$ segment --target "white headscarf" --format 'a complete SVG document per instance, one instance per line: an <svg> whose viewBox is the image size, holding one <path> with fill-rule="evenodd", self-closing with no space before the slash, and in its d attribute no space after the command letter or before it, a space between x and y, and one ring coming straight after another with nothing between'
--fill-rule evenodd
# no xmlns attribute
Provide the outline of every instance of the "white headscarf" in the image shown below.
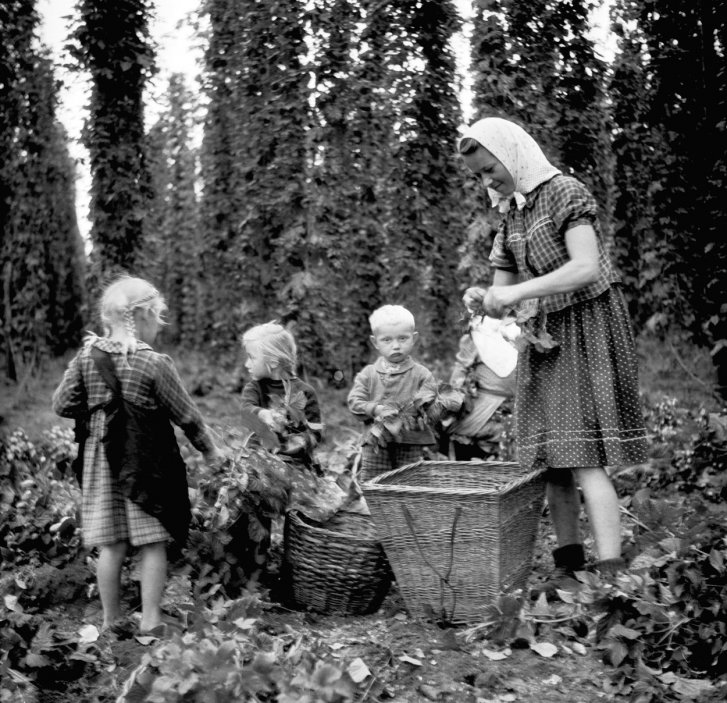
<svg viewBox="0 0 727 703"><path fill-rule="evenodd" d="M561 172L550 163L534 139L523 129L514 123L501 118L492 117L479 120L467 128L459 139L458 144L467 138L474 139L500 161L512 176L515 186L515 192L510 196L504 196L491 188L487 189L494 207L498 207L500 212L507 212L510 207L510 201L514 197L518 209L522 209L526 203L525 195L541 184Z"/></svg>

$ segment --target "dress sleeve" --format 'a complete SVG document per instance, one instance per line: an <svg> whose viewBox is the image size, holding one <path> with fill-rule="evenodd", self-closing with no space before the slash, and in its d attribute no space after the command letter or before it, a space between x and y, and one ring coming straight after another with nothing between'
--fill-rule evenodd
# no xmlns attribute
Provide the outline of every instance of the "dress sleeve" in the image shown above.
<svg viewBox="0 0 727 703"><path fill-rule="evenodd" d="M489 259L494 268L502 269L517 272L517 263L512 253L507 246L505 238L505 224L506 220L503 220L498 227L494 240Z"/></svg>
<svg viewBox="0 0 727 703"><path fill-rule="evenodd" d="M52 402L53 411L61 417L74 418L79 417L88 411L88 404L86 388L82 378L79 352L70 362L59 385L53 393Z"/></svg>
<svg viewBox="0 0 727 703"><path fill-rule="evenodd" d="M567 177L553 179L553 187L549 191L549 198L548 211L557 231L562 235L569 229L582 224L592 225L596 220L598 211L596 201L584 184L576 179Z"/></svg>
<svg viewBox="0 0 727 703"><path fill-rule="evenodd" d="M347 401L349 409L353 414L359 416L360 419L365 420L372 418L376 406L376 402L371 400L370 376L367 372L367 369L364 369L355 376L351 391L349 392Z"/></svg>
<svg viewBox="0 0 727 703"><path fill-rule="evenodd" d="M249 381L243 388L241 396L241 405L243 410L246 410L258 415L263 408L263 400L259 385L253 381Z"/></svg>
<svg viewBox="0 0 727 703"><path fill-rule="evenodd" d="M169 411L172 421L179 426L195 448L204 453L211 451L214 446L211 436L198 408L186 390L175 366L170 357L166 355L159 355L159 362L155 379L155 393L160 403Z"/></svg>

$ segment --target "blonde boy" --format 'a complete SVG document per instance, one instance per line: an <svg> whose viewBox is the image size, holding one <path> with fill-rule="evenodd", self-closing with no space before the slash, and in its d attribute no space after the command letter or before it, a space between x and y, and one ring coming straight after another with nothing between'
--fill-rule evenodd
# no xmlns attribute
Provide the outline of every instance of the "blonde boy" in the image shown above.
<svg viewBox="0 0 727 703"><path fill-rule="evenodd" d="M368 432L363 444L359 480L366 481L381 473L420 460L423 456L424 448L436 442L430 425L413 427L413 415L402 417L407 411L402 408L410 407L415 397L421 398L424 406L436 399L437 383L432 373L410 357L418 338L413 314L400 305L384 305L373 312L369 319L372 333L370 340L379 355L375 362L364 367L356 376L348 398L349 410L367 424L398 416L403 419L402 428L385 447L381 447L375 436Z"/></svg>

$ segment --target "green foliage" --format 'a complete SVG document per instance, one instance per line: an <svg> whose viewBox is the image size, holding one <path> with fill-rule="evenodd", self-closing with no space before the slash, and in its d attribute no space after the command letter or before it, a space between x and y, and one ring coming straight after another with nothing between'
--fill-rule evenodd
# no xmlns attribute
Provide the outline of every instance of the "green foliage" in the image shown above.
<svg viewBox="0 0 727 703"><path fill-rule="evenodd" d="M614 692L651 695L643 700L660 700L658 692L670 693L674 698L699 684L703 677L714 680L724 673L726 663L727 626L722 616L727 602L727 570L724 565L727 553L722 535L725 512L724 506L705 503L693 498L688 510L684 510L682 501L650 498L646 490L635 495L629 507L637 521L634 530L636 556L627 575L608 588L589 579L573 602L589 604L589 613L598 620L594 638L610 664L617 668L612 680Z"/></svg>
<svg viewBox="0 0 727 703"><path fill-rule="evenodd" d="M341 668L341 664L318 640L287 628L276 630L265 623L265 605L252 595L231 601L218 600L203 612L193 631L182 637L176 636L155 646L127 681L118 700L122 703L137 701L210 701L227 702L253 700L269 700L281 703L310 703L319 702L342 703L355 700L358 694L357 687L349 674Z"/></svg>
<svg viewBox="0 0 727 703"><path fill-rule="evenodd" d="M585 654L587 646L601 653L604 662L611 667L604 689L642 703L682 700L713 692L717 681L724 680L727 627L723 616L727 602L727 551L722 535L726 508L697 501L685 511L683 501L651 497L643 490L630 502L630 516L634 522L634 558L628 571L608 580L590 572L578 572L578 587L558 591L558 599L549 603L544 594L534 603L513 595L504 595L487 610L482 622L463 632L465 642L484 637L496 644L531 648L548 657L560 648Z"/></svg>
<svg viewBox="0 0 727 703"><path fill-rule="evenodd" d="M153 73L153 52L148 40L148 20L151 4L146 0L121 0L111 3L100 0L79 0L77 7L79 18L68 48L80 68L90 71L92 82L90 117L83 136L88 149L93 180L91 191L92 284L96 289L111 275L120 271L135 272L150 195L150 177L146 160L143 112L143 91L147 78Z"/></svg>
<svg viewBox="0 0 727 703"><path fill-rule="evenodd" d="M3 38L3 49L0 58L0 82L4 112L0 121L0 146L3 156L0 166L0 314L2 337L8 376L14 379L21 367L32 367L47 353L60 353L77 343L81 328L83 252L75 217L73 169L66 147L66 136L55 117L58 88L46 50L38 46L35 35L39 21L34 2L5 2L0 12L0 28Z"/></svg>
<svg viewBox="0 0 727 703"><path fill-rule="evenodd" d="M634 488L642 486L661 490L678 488L682 492L688 494L698 494L708 501L722 502L727 494L727 417L724 412L716 413L702 408L695 410L680 407L675 398L666 398L651 406L647 406L645 416L647 431L651 439L649 464L629 468L619 473L619 478L623 485Z"/></svg>
<svg viewBox="0 0 727 703"><path fill-rule="evenodd" d="M520 121L539 143L551 161L565 172L584 180L599 202L602 227L606 237L610 239L613 189L610 143L610 121L605 90L606 66L597 55L591 39L588 13L596 4L590 0L581 0L524 2L520 0L490 0L478 3L474 21L472 59L473 63L476 117L495 115Z"/></svg>
<svg viewBox="0 0 727 703"><path fill-rule="evenodd" d="M17 430L9 436L0 449L0 563L17 567L27 564L38 566L43 562L60 568L77 558L80 548L77 507L81 492L66 477L70 471L70 461L74 451L72 431L54 428L38 443L31 442L22 430Z"/></svg>
<svg viewBox="0 0 727 703"><path fill-rule="evenodd" d="M289 294L305 296L305 280L307 248L303 192L307 72L302 62L307 49L303 40L303 7L297 0L267 3L209 0L205 5L210 21L210 36L207 53L205 87L210 104L205 123L202 163L204 186L202 207L207 246L204 256L210 318L209 334L213 343L228 346L245 326L278 316L278 300Z"/></svg>
<svg viewBox="0 0 727 703"><path fill-rule="evenodd" d="M452 3L448 2L401 2L393 12L389 33L400 32L400 38L390 40L390 57L386 62L392 73L392 88L396 97L392 107L398 123L389 145L392 158L386 225L387 245L384 283L389 299L401 301L412 309L423 337L423 347L441 356L452 351L452 333L458 308L456 278L456 249L451 244L462 239L464 220L460 204L463 181L454 148L456 129L462 118L455 89L455 62L451 47L452 36L459 28L459 18Z"/></svg>
<svg viewBox="0 0 727 703"><path fill-rule="evenodd" d="M308 9L293 0L266 5L217 1L206 4L211 23L206 82L210 105L205 126L203 222L209 229L206 267L214 278L231 282L227 289L215 291L210 303L213 313L213 340L229 338L245 326L276 316L290 324L299 342L305 369L319 373L340 369L349 378L368 357L368 313L382 302L403 301L418 315L427 353L449 349L456 253L450 242L460 237L458 168L451 148L459 117L450 40L458 21L451 3L359 6L343 0L318 3Z"/></svg>
<svg viewBox="0 0 727 703"><path fill-rule="evenodd" d="M365 433L362 439L362 444L372 443L376 448L385 448L392 442L400 441L401 433L407 430L424 430L428 427L432 427L440 418L444 412L454 412L462 405L464 392L453 388L448 384L440 383L434 393L424 388L420 388L411 399L387 405L384 413L377 417Z"/></svg>
<svg viewBox="0 0 727 703"><path fill-rule="evenodd" d="M7 437L0 448L0 589L3 598L0 604L0 700L32 700L22 697L34 695L34 682L75 679L82 675L86 666L100 661L99 652L86 652L86 647L77 638L62 635L44 613L53 605L75 601L86 589L90 573L81 557L81 545L77 509L81 493L70 478L70 461L75 449L71 431L54 428L36 442L30 441L22 430L17 430Z"/></svg>
<svg viewBox="0 0 727 703"><path fill-rule="evenodd" d="M359 497L356 487L333 471L315 471L286 456L284 447L277 453L259 446L248 432L243 436L229 429L224 437L230 456L215 469L205 466L197 455L188 454L185 458L189 471L189 482L193 489L192 511L193 517L186 554L187 562L192 565L192 583L196 601L205 601L220 594L235 595L257 577L255 572L265 564L271 539L271 523L275 518L281 522L288 510L299 510L313 519L324 521Z"/></svg>
<svg viewBox="0 0 727 703"><path fill-rule="evenodd" d="M727 10L721 3L694 4L621 0L614 5L614 20L620 46L611 87L617 131L614 143L620 189L617 210L620 264L637 290L631 305L642 321L651 318L656 325L678 324L691 331L696 341L712 347L722 386L727 382L725 343L725 241L723 234L726 214L722 204L726 154L725 107L727 96L727 66L723 49Z"/></svg>
<svg viewBox="0 0 727 703"><path fill-rule="evenodd" d="M168 109L152 128L148 137L149 168L151 173L153 197L149 214L144 223L144 237L139 266L144 275L154 282L166 297L169 307L165 336L171 343L179 343L192 348L200 345L205 326L203 278L202 272L203 232L200 223L199 205L195 187L197 175L198 156L190 145L194 123L195 100L180 74L172 74L167 95Z"/></svg>

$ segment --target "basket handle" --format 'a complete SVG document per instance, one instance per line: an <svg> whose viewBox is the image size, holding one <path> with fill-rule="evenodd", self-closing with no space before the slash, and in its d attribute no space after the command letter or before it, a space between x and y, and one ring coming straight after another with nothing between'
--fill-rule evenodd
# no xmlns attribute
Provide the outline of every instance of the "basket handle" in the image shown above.
<svg viewBox="0 0 727 703"><path fill-rule="evenodd" d="M457 593L449 580L453 566L454 554L454 548L457 524L462 511L462 507L458 505L455 509L450 538L450 548L449 563L446 572L443 576L439 571L426 557L417 537L414 521L412 516L406 505L402 504L401 507L404 517L422 559L429 568L436 574L440 581L440 612L443 620L452 619L456 608ZM446 608L444 604L444 588L445 586L451 590L452 594L452 609L448 619Z"/></svg>

